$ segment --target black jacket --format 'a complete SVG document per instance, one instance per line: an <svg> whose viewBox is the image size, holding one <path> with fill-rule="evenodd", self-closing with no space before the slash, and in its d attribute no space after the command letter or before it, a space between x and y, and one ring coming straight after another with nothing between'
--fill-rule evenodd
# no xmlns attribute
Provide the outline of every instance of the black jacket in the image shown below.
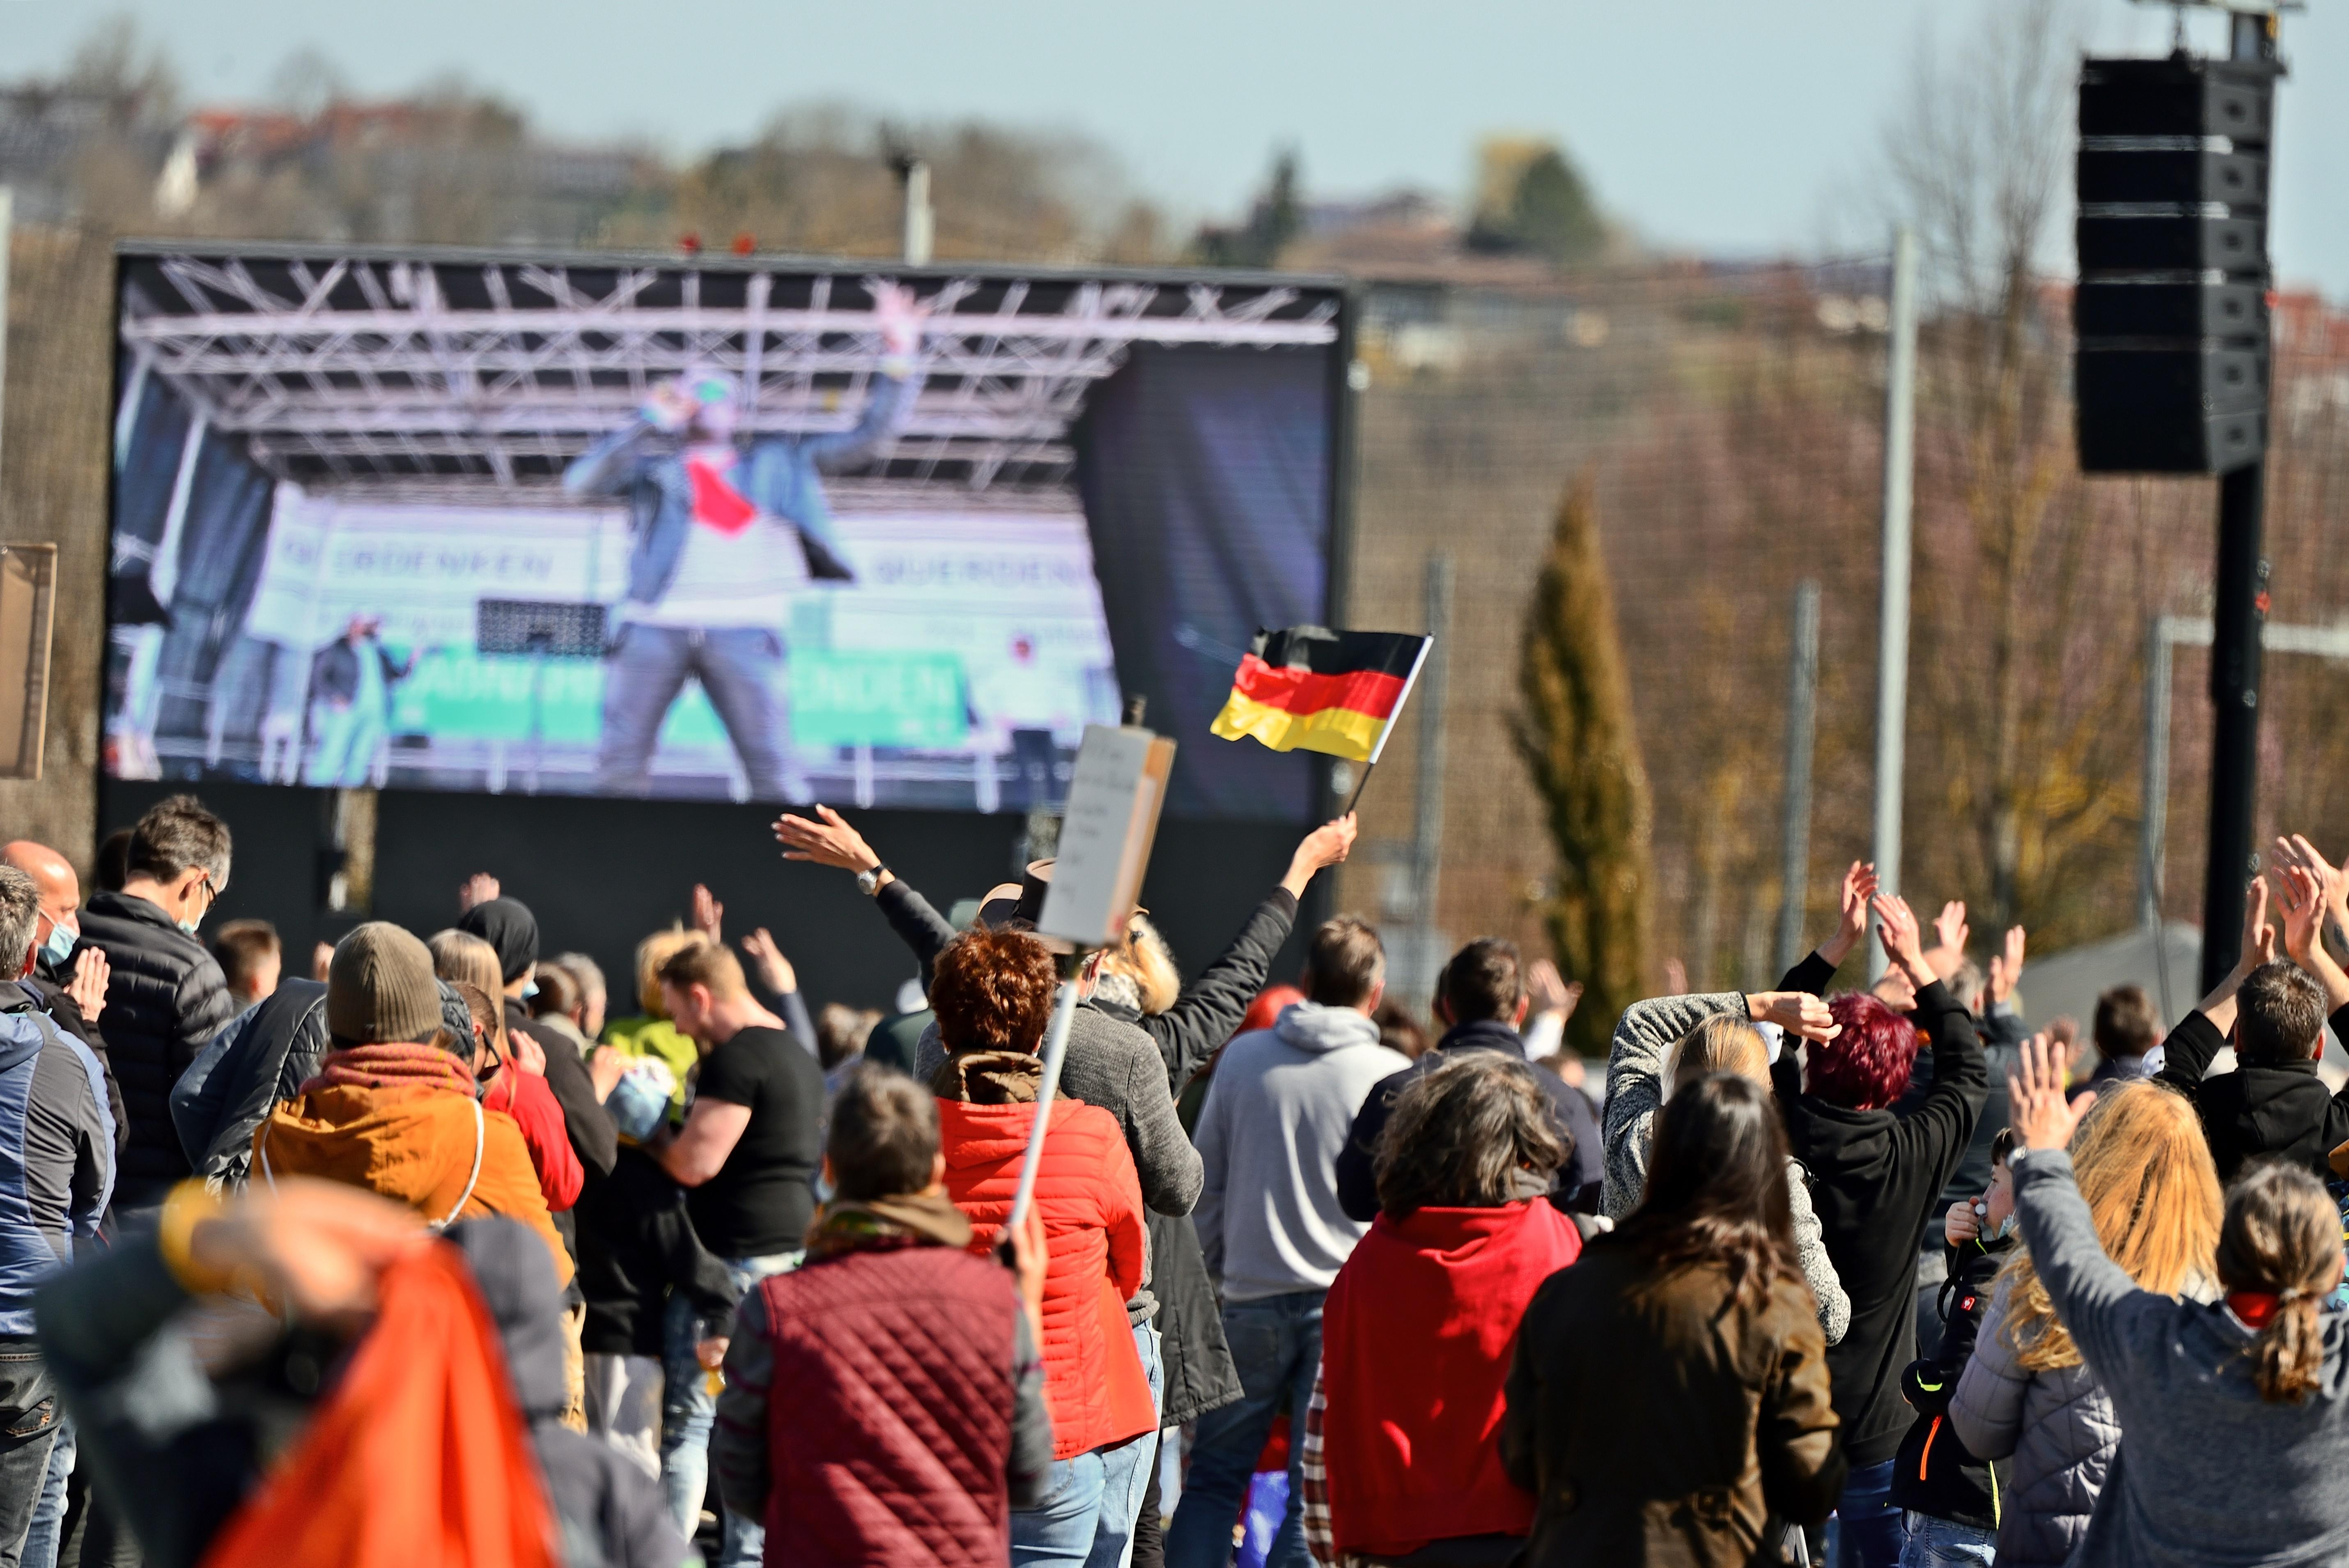
<svg viewBox="0 0 2349 1568"><path fill-rule="evenodd" d="M1902 1375L1902 1394L1917 1413L1895 1461L1889 1501L1897 1507L1984 1530L1998 1528L2003 1469L1974 1456L1963 1447L1947 1416L1949 1406L1972 1350L1993 1294L1993 1279L2016 1240L2013 1233L1992 1242L1977 1238L1948 1250L1951 1266L1938 1303L1944 1327L1940 1353L1913 1361Z"/></svg>
<svg viewBox="0 0 2349 1568"><path fill-rule="evenodd" d="M1773 1087L1788 1130L1791 1151L1807 1171L1825 1247L1851 1301L1851 1322L1844 1338L1827 1351L1835 1407L1844 1424L1845 1445L1854 1468L1893 1459L1910 1416L1899 1390L1900 1373L1915 1358L1915 1299L1920 1218L1938 1198L1965 1151L1985 1099L1985 1068L1971 1016L1944 986L1937 982L1920 991L1912 1020L1932 1044L1929 1090L1912 1109L1851 1109L1804 1093L1795 1051L1783 1051L1773 1069ZM1798 968L1790 987L1824 995L1833 973L1816 954Z"/></svg>
<svg viewBox="0 0 2349 1568"><path fill-rule="evenodd" d="M1222 1327L1220 1313L1195 1228L1187 1216L1168 1216L1146 1211L1151 1270L1149 1289L1157 1303L1164 1377L1163 1424L1178 1425L1239 1400L1244 1391ZM1144 1016L1130 1009L1098 1001L1090 1005L1149 1034L1169 1068L1170 1095L1236 1030L1294 919L1296 904L1284 889L1277 889L1252 915L1226 952L1164 1015ZM926 985L935 957L956 934L950 923L902 879L895 879L875 894L883 913L920 963Z"/></svg>
<svg viewBox="0 0 2349 1568"><path fill-rule="evenodd" d="M1940 1220L1951 1203L1978 1197L1990 1184L1993 1166L1990 1151L1999 1131L2007 1126L2009 1116L2007 1078L2019 1068L2022 1046L2031 1035L2020 1014L2002 1004L1992 1006L1976 1019L1976 1030L1982 1048L1987 1082L1983 1108L1957 1169L1932 1209L1926 1213L1919 1249L1927 1253L1944 1246ZM1897 1108L1905 1113L1918 1108L1930 1090L1930 1081L1917 1077Z"/></svg>
<svg viewBox="0 0 2349 1568"><path fill-rule="evenodd" d="M1367 1223L1380 1212L1374 1167L1376 1145L1401 1092L1431 1071L1454 1051L1493 1050L1524 1061L1523 1038L1507 1025L1495 1020L1456 1026L1413 1066L1381 1081L1365 1099L1335 1165L1340 1206L1350 1218ZM1604 1149L1588 1100L1551 1073L1536 1070L1535 1077L1549 1101L1554 1129L1568 1144L1568 1158L1554 1177L1551 1197L1555 1206L1570 1212L1598 1213L1604 1176Z"/></svg>
<svg viewBox="0 0 2349 1568"><path fill-rule="evenodd" d="M115 892L99 892L83 908L82 937L104 951L112 969L104 1021L112 1065L119 1079L130 1131L114 1200L118 1209L160 1202L171 1185L191 1172L170 1116L169 1092L200 1049L238 1011L217 961L197 938L181 930L160 907L148 900Z"/></svg>
<svg viewBox="0 0 2349 1568"><path fill-rule="evenodd" d="M2203 1076L2226 1038L2199 1009L2190 1012L2166 1038L2164 1067L2156 1079L2184 1094L2196 1107L2220 1181L2230 1181L2249 1160L2276 1156L2309 1170L2322 1180L2332 1180L2329 1153L2349 1140L2349 1088L2335 1097L2319 1078L2317 1060L2239 1066L2234 1071L2207 1078ZM2335 1032L2349 1025L2349 1006L2332 1016Z"/></svg>
<svg viewBox="0 0 2349 1568"><path fill-rule="evenodd" d="M98 1026L86 1019L65 985L71 976L70 965L56 965L44 952L37 960L35 971L18 982L59 1028L88 1047L102 1072L109 1109L115 1123L115 1151L118 1162L129 1140L127 1109L109 1058L107 1042Z"/></svg>
<svg viewBox="0 0 2349 1568"><path fill-rule="evenodd" d="M275 1104L296 1097L301 1084L316 1074L328 1046L325 1017L325 984L294 977L282 981L274 994L242 1015L211 1044L176 1084L171 1095L171 1109L178 1137L197 1174L214 1185L241 1186L249 1179L254 1132Z"/></svg>
<svg viewBox="0 0 2349 1568"><path fill-rule="evenodd" d="M576 1206L579 1282L587 1304L582 1346L588 1353L661 1357L663 1309L672 1288L694 1303L702 1338L725 1336L740 1296L726 1266L703 1246L690 1225L684 1189L640 1149L622 1149L611 1175L587 1183Z"/></svg>

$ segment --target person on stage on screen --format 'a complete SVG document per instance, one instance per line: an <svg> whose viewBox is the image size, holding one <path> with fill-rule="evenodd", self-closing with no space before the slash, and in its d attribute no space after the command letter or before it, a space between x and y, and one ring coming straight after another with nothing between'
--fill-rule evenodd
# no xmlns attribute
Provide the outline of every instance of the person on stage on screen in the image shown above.
<svg viewBox="0 0 2349 1568"><path fill-rule="evenodd" d="M417 657L412 650L405 662L395 661L381 642L382 616L362 614L351 615L342 634L317 653L312 662L309 723L312 748L303 782L312 788L365 787L388 733L390 687L413 672Z"/></svg>
<svg viewBox="0 0 2349 1568"><path fill-rule="evenodd" d="M740 389L730 376L700 368L656 385L633 423L606 436L569 465L564 485L573 496L625 495L630 503L632 543L626 587L606 658L597 784L606 793L646 795L662 721L690 676L698 677L740 756L754 799L809 800L806 781L792 760L782 690L786 662L783 629L792 597L811 582L852 582L855 578L833 526L820 474L861 464L899 430L919 388L916 357L927 309L897 284L870 284L883 352L868 403L853 428L820 434L739 438Z"/></svg>

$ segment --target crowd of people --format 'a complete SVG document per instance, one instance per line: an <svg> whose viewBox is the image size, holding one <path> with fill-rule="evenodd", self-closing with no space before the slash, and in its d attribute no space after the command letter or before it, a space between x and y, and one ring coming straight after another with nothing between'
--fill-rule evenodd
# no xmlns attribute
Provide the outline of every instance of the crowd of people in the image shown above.
<svg viewBox="0 0 2349 1568"><path fill-rule="evenodd" d="M1312 879L1351 850L1350 816L1314 830L1223 952L1189 981L1143 912L1111 948L1080 954L1036 931L1049 861L947 918L828 808L775 824L786 860L851 873L921 975L894 1013L809 1004L772 933L726 940L723 905L696 887L688 918L639 945L627 1017L591 959L543 953L534 914L485 873L457 890L443 930L363 923L294 972L265 923L202 923L233 870L229 830L194 798L173 796L101 848L88 900L67 856L25 841L0 849L0 1568L147 1563L919 1564L1485 1568L1595 1564L2274 1564L2349 1563L2348 1103L2317 1072L2328 1021L2349 1026L2349 873L2292 838L2246 894L2240 964L2168 1032L2133 985L2101 997L2078 1065L2070 1026L2023 1027L2021 929L1977 967L1961 904L1925 926L1860 863L1841 879L1837 928L1771 989L1643 999L1619 1018L1602 1082L1558 1046L1573 988L1497 937L1463 945L1426 998L1391 996L1380 933L1344 915L1303 933L1301 974L1272 974ZM1873 934L1889 963L1875 985L1839 990L1836 976ZM1044 1043L1064 986L1076 1003L1055 1085Z"/></svg>

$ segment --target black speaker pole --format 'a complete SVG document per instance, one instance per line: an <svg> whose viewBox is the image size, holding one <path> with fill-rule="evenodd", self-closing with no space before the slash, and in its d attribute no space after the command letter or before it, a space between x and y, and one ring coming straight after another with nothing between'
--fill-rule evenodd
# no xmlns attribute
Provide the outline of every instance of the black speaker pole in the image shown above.
<svg viewBox="0 0 2349 1568"><path fill-rule="evenodd" d="M2267 612L2269 564L2262 555L2264 459L2227 471L2220 477L2216 600L2209 683L2215 715L2204 903L2201 982L2206 992L2233 967L2240 955L2244 893L2261 864L2253 844L2262 629Z"/></svg>

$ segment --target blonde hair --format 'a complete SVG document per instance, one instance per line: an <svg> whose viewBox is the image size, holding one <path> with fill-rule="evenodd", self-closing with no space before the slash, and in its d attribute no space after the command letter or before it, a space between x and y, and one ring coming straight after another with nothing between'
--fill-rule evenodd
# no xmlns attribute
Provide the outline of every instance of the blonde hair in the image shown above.
<svg viewBox="0 0 2349 1568"><path fill-rule="evenodd" d="M1102 972L1125 975L1135 984L1141 1011L1146 1016L1157 1016L1173 1008L1182 991L1182 977L1166 943L1143 913L1138 911L1130 917L1124 942L1105 951L1101 966Z"/></svg>
<svg viewBox="0 0 2349 1568"><path fill-rule="evenodd" d="M636 950L635 964L638 999L646 1016L656 1018L667 1017L662 1000L660 973L670 959L688 948L709 944L705 933L687 930L679 923L644 938Z"/></svg>
<svg viewBox="0 0 2349 1568"><path fill-rule="evenodd" d="M450 984L466 1004L472 1024L501 1060L508 1055L507 1031L502 1007L495 992L486 991L477 983L466 978L453 978Z"/></svg>
<svg viewBox="0 0 2349 1568"><path fill-rule="evenodd" d="M1747 1020L1732 1015L1716 1015L1704 1019L1676 1041L1668 1081L1675 1091L1696 1080L1718 1073L1730 1073L1768 1088L1768 1046L1760 1030Z"/></svg>
<svg viewBox="0 0 2349 1568"><path fill-rule="evenodd" d="M436 977L452 984L471 984L493 998L502 993L502 968L493 946L482 938L450 927L434 933L427 941Z"/></svg>
<svg viewBox="0 0 2349 1568"><path fill-rule="evenodd" d="M728 1000L748 995L747 983L740 962L729 948L705 940L682 945L661 965L657 983L682 991L695 984L707 987L714 1000Z"/></svg>
<svg viewBox="0 0 2349 1568"><path fill-rule="evenodd" d="M2141 1289L2175 1296L2191 1282L2211 1278L2224 1207L2220 1189L2196 1110L2184 1098L2150 1081L2137 1080L2106 1091L2083 1119L2070 1145L2077 1183L2105 1252ZM2006 1330L2020 1365L2030 1370L2052 1370L2080 1364L2081 1356L2059 1318L2026 1248L2019 1243L2000 1274L2009 1301Z"/></svg>

